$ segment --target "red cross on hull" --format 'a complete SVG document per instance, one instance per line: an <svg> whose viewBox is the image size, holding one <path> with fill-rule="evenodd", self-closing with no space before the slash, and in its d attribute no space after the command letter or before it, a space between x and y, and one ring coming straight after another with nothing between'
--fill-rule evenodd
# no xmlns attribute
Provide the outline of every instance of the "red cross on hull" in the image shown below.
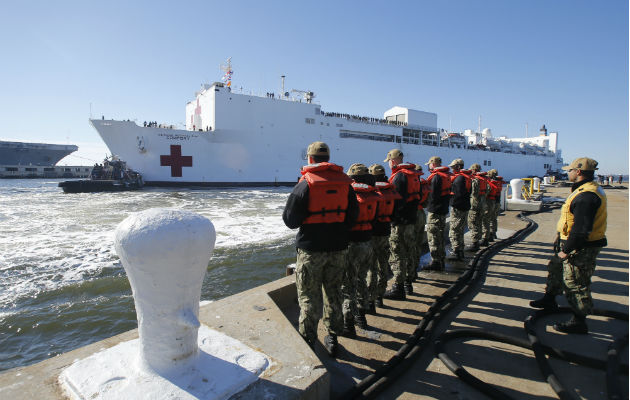
<svg viewBox="0 0 630 400"><path fill-rule="evenodd" d="M182 167L192 167L192 156L181 156L181 145L170 145L170 155L160 155L160 166L171 166L171 177L182 177Z"/></svg>

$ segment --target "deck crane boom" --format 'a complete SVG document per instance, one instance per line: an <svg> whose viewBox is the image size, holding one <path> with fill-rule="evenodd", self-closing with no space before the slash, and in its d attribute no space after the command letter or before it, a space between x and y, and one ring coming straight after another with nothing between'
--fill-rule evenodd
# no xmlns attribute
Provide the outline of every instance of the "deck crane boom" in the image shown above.
<svg viewBox="0 0 630 400"><path fill-rule="evenodd" d="M313 98L315 97L315 94L311 91L306 91L302 90L292 89L291 92L300 94L303 96L307 103L311 103Z"/></svg>

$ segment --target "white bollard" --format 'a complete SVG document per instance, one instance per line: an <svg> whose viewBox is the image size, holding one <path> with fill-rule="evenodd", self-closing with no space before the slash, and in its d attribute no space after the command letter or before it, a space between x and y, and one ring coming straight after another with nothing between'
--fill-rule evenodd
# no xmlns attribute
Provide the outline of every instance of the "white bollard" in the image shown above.
<svg viewBox="0 0 630 400"><path fill-rule="evenodd" d="M72 399L108 400L113 399L179 399L186 400L201 399L208 400L228 398L259 379L260 374L270 366L270 361L265 355L226 335L201 324L199 320L199 303L203 279L216 239L215 227L207 218L191 212L172 209L151 209L132 215L119 224L115 233L115 246L131 285L137 314L139 338L122 342L74 362L58 376L65 394Z"/></svg>
<svg viewBox="0 0 630 400"><path fill-rule="evenodd" d="M552 184L551 183L551 178L547 176L546 175L543 179L543 183L546 185Z"/></svg>
<svg viewBox="0 0 630 400"><path fill-rule="evenodd" d="M115 247L131 284L137 316L140 342L140 366L163 376L167 376L173 371L198 357L199 304L202 284L209 260L215 245L216 235L214 227L210 220L195 213L172 209L150 209L132 215L119 224L115 233Z"/></svg>
<svg viewBox="0 0 630 400"><path fill-rule="evenodd" d="M512 200L522 200L522 189L524 185L524 181L521 179L511 179L510 184L512 192Z"/></svg>
<svg viewBox="0 0 630 400"><path fill-rule="evenodd" d="M540 191L540 178L536 177L533 178L534 190L538 192Z"/></svg>

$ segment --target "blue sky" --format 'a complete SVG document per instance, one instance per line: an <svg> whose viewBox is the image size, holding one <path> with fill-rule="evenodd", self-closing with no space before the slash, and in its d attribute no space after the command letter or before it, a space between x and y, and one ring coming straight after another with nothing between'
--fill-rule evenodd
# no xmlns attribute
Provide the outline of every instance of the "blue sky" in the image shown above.
<svg viewBox="0 0 630 400"><path fill-rule="evenodd" d="M80 150L61 163L86 164L101 160L107 150L95 131L88 124L91 103L92 115L183 124L186 104L202 83L220 80L219 64L231 55L234 68L233 85L257 92L280 91L280 75L286 75L286 88L314 90L322 109L377 117L394 105L438 113L438 126L455 130L477 128L478 119L496 135L523 137L527 124L531 136L545 123L550 131L558 131L565 161L587 155L600 161L600 172L628 173L628 2L620 0L601 1L470 1L283 1L131 1L33 1L5 2L2 8L3 22L0 26L0 139L79 144Z"/></svg>

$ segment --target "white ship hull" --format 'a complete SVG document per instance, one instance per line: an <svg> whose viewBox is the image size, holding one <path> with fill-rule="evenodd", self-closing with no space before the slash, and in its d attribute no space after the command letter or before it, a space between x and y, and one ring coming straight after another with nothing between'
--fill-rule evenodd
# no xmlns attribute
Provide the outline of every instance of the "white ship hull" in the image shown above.
<svg viewBox="0 0 630 400"><path fill-rule="evenodd" d="M440 156L446 165L455 158L463 158L467 167L478 162L484 171L495 167L505 179L535 175L542 176L550 170L558 170L562 165L562 159L554 152L547 151L544 155L510 153L412 143L404 143L403 126L374 123L323 114L319 105L232 93L225 88L212 86L198 96L197 104L188 103L187 130L137 126L133 121L91 120L92 124L113 154L126 161L130 168L141 173L146 183L154 185L206 185L210 186L271 185L292 185L298 180L300 167L306 164L306 148L312 141L324 141L331 147L331 161L346 168L353 163L360 162L368 166L375 163L383 164L387 152L393 148L401 148L406 162L425 164L432 155ZM204 126L204 131L194 130L198 126Z"/></svg>

